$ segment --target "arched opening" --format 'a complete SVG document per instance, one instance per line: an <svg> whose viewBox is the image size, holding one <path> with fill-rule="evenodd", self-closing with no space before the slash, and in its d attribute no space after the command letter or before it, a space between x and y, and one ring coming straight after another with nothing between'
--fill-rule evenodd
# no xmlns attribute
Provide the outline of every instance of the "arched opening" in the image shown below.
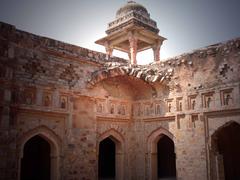
<svg viewBox="0 0 240 180"><path fill-rule="evenodd" d="M98 147L98 179L103 179L114 180L112 179L119 180L124 180L124 139L122 135L114 129L110 129L100 135L98 141L99 142ZM105 172L107 168L108 173L105 173Z"/></svg>
<svg viewBox="0 0 240 180"><path fill-rule="evenodd" d="M214 162L216 168L214 168L217 172L216 171L217 177L217 179L226 180L235 180L240 179L240 168L239 164L240 160L240 125L234 122L232 122L225 125L215 132L212 137L212 147L214 155L214 159L211 160L215 162L215 164Z"/></svg>
<svg viewBox="0 0 240 180"><path fill-rule="evenodd" d="M27 148L27 146L31 146L30 147L34 146L40 142L44 142L45 146L47 143L49 147L48 149L50 149L48 154L49 154L50 158L50 179L53 180L58 180L61 176L61 172L59 171L60 167L61 159L61 139L52 131L45 126L40 126L38 127L33 129L23 134L18 140L17 148L19 153L18 156L18 180L22 179L21 177L24 170L23 164L24 160L23 160L26 156L26 155L30 153L26 153L24 152L28 149L34 149L32 148ZM37 141L36 139L40 139L42 141Z"/></svg>
<svg viewBox="0 0 240 180"><path fill-rule="evenodd" d="M165 129L161 127L152 132L148 137L147 141L148 143L148 168L147 166L148 178L146 179L155 180L159 179L162 180L175 180L176 178L176 162L174 146L174 140L173 142L174 137L172 133Z"/></svg>
<svg viewBox="0 0 240 180"><path fill-rule="evenodd" d="M51 178L51 173L50 175L51 169L51 161L50 154L51 150L50 145L47 141L40 136L36 135L30 139L25 143L23 153L23 157L21 161L21 180L50 180Z"/></svg>
<svg viewBox="0 0 240 180"><path fill-rule="evenodd" d="M103 179L115 179L116 171L115 173L116 159L116 148L115 143L110 137L107 138L100 142L99 149L99 153L98 170L98 175L100 180Z"/></svg>
<svg viewBox="0 0 240 180"><path fill-rule="evenodd" d="M159 140L157 144L157 164L158 168L157 169L158 175L158 179L174 180L176 179L176 166L174 148L174 144L172 140L168 137L165 135L163 135Z"/></svg>

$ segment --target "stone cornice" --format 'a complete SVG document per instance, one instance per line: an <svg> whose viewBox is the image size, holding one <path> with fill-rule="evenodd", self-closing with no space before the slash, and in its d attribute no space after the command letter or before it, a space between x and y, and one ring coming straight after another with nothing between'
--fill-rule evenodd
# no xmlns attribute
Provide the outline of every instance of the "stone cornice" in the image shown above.
<svg viewBox="0 0 240 180"><path fill-rule="evenodd" d="M98 116L96 117L97 121L105 121L110 122L108 121L115 122L121 122L128 123L131 118L127 118L126 116L126 118L120 117L110 117L102 116Z"/></svg>
<svg viewBox="0 0 240 180"><path fill-rule="evenodd" d="M112 31L110 30L113 29L122 24L126 23L132 19L136 19L134 20L141 22L143 24L148 25L146 26L151 26L153 31L154 32L158 33L159 31L156 25L156 22L151 19L147 18L136 12L133 11L129 13L124 16L119 18L115 20L110 23L109 22L107 33Z"/></svg>
<svg viewBox="0 0 240 180"><path fill-rule="evenodd" d="M127 21L122 23L117 26L114 27L107 30L106 33L109 34L114 33L118 31L123 30L123 29L133 25L133 26L140 27L144 27L146 29L155 33L158 33L159 30L156 28L140 21L134 18L132 18Z"/></svg>
<svg viewBox="0 0 240 180"><path fill-rule="evenodd" d="M160 116L158 117L143 118L145 119L142 119L146 122L161 121L174 121L176 116Z"/></svg>
<svg viewBox="0 0 240 180"><path fill-rule="evenodd" d="M229 116L233 116L240 115L240 109L238 108L234 109L230 108L232 109L227 109L223 110L223 109L215 111L205 112L202 114L209 118L214 117L218 117Z"/></svg>
<svg viewBox="0 0 240 180"><path fill-rule="evenodd" d="M60 117L66 117L70 114L69 113L68 111L63 111L50 109L38 108L34 108L23 106L21 106L17 108L17 111L19 114L23 113L27 113L38 114L52 116L57 117L55 116Z"/></svg>

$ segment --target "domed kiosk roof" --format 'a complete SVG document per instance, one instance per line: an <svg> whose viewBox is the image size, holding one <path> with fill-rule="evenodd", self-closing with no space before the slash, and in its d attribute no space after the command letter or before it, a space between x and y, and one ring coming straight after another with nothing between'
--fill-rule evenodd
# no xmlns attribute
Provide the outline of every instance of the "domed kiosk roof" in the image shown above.
<svg viewBox="0 0 240 180"><path fill-rule="evenodd" d="M150 18L150 15L145 7L142 5L133 1L128 1L127 3L117 10L115 20L111 22L108 24L108 28L106 31L107 34L111 34L116 32L130 25L133 25L138 26L158 34L159 30L155 21Z"/></svg>
<svg viewBox="0 0 240 180"><path fill-rule="evenodd" d="M116 14L116 18L118 18L127 14L130 12L135 11L133 12L138 12L143 15L149 17L149 14L146 8L140 4L133 1L128 1L128 3L123 6L118 10Z"/></svg>
<svg viewBox="0 0 240 180"><path fill-rule="evenodd" d="M105 46L107 54L111 56L113 49L116 49L128 53L130 56L130 62L134 65L136 62L136 53L151 48L155 51L154 59L158 62L160 56L158 52L162 43L162 42L167 39L163 37L159 35L158 36L159 30L156 22L150 18L150 15L145 7L140 4L133 1L128 1L127 3L117 10L115 20L108 24L108 29L104 32L106 32L107 36L100 39L96 41L96 43Z"/></svg>

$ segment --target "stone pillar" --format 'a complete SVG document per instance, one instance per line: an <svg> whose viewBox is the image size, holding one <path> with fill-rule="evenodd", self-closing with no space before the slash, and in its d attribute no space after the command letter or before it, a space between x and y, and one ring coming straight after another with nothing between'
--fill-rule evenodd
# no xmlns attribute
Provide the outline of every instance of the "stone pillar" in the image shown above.
<svg viewBox="0 0 240 180"><path fill-rule="evenodd" d="M132 53L128 52L129 61L131 58L131 54Z"/></svg>
<svg viewBox="0 0 240 180"><path fill-rule="evenodd" d="M154 57L154 61L156 62L160 61L160 52L161 42L158 42L152 46Z"/></svg>
<svg viewBox="0 0 240 180"><path fill-rule="evenodd" d="M106 58L107 60L111 57L112 57L113 48L110 46L108 42L106 42L104 46L105 46L105 48L107 56Z"/></svg>
<svg viewBox="0 0 240 180"><path fill-rule="evenodd" d="M129 42L130 47L129 45L130 50L129 48L130 54L130 63L133 64L137 64L136 56L137 54L137 41L136 36L135 38L133 32L129 32L128 36Z"/></svg>

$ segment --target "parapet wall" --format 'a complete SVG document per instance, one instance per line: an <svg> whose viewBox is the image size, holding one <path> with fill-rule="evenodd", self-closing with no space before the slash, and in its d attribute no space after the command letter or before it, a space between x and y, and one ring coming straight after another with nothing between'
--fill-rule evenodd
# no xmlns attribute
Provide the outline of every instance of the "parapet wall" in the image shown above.
<svg viewBox="0 0 240 180"><path fill-rule="evenodd" d="M39 36L26 32L16 29L15 26L0 22L1 41L2 40L6 40L9 42L14 43L20 46L22 46L26 48L40 50L44 50L50 53L55 53L59 55L60 56L66 57L75 58L91 62L101 64L107 61L114 62L126 62L126 60L121 58L115 57L111 57L107 59L106 58L106 54L94 51L84 48L59 41L44 37Z"/></svg>

